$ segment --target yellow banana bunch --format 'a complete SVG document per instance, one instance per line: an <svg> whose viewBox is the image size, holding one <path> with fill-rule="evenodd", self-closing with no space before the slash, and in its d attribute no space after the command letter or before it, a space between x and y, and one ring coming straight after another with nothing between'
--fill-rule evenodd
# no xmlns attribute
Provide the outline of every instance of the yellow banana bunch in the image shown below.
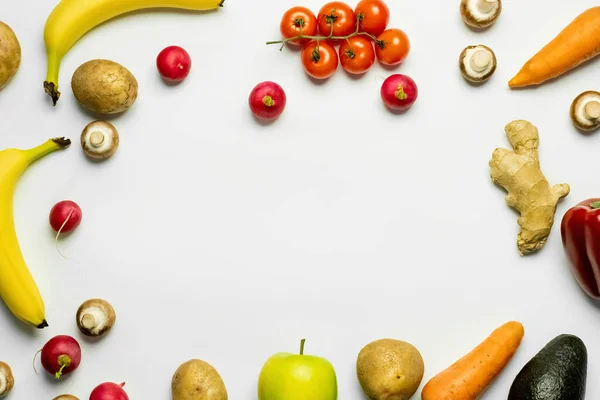
<svg viewBox="0 0 600 400"><path fill-rule="evenodd" d="M34 148L28 150L10 149L0 151L0 295L12 313L19 319L40 329L48 326L45 317L45 307L36 284L24 260L18 241L15 229L13 215L13 197L16 184L21 176L32 162L56 150L68 147L72 141L64 138L53 138Z"/></svg>
<svg viewBox="0 0 600 400"><path fill-rule="evenodd" d="M117 16L137 10L153 8L172 8L199 11L205 11L215 9L223 5L225 0L62 0L51 13L46 23L44 35L48 59L47 76L44 86L46 93L50 95L55 106L60 96L58 89L58 79L61 60L76 42L91 29Z"/></svg>

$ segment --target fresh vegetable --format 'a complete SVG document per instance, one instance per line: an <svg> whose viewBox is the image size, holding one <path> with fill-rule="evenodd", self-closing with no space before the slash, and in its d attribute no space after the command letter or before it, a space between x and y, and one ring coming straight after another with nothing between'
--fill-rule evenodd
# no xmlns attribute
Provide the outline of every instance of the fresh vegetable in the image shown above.
<svg viewBox="0 0 600 400"><path fill-rule="evenodd" d="M367 39L361 36L355 36L342 43L339 49L339 57L342 68L349 73L354 74L362 74L368 71L374 63L375 59L375 52L373 48L373 44Z"/></svg>
<svg viewBox="0 0 600 400"><path fill-rule="evenodd" d="M592 298L600 300L600 249L598 245L600 238L600 198L590 198L579 203L567 211L563 217L561 224L561 232L562 242L574 277L583 291Z"/></svg>
<svg viewBox="0 0 600 400"><path fill-rule="evenodd" d="M587 132L595 130L600 127L600 92L594 91L585 91L577 96L573 101L570 108L570 113L571 119L576 128L582 131Z"/></svg>
<svg viewBox="0 0 600 400"><path fill-rule="evenodd" d="M496 70L497 64L497 60L494 52L488 47L484 45L472 45L465 48L461 53L459 59L459 68L464 79L473 83L483 83L490 79Z"/></svg>
<svg viewBox="0 0 600 400"><path fill-rule="evenodd" d="M510 389L508 400L584 400L586 391L587 369L587 348L581 339L573 335L562 334L558 336L550 342L525 365L516 377Z"/></svg>
<svg viewBox="0 0 600 400"><path fill-rule="evenodd" d="M403 111L409 109L414 104L418 97L418 87L412 78L402 74L393 74L386 79L383 83L380 91L381 97L385 105L390 109L396 111Z"/></svg>
<svg viewBox="0 0 600 400"><path fill-rule="evenodd" d="M54 398L53 400L78 400L80 399L75 396L70 394L63 394L65 395L60 395Z"/></svg>
<svg viewBox="0 0 600 400"><path fill-rule="evenodd" d="M279 117L284 111L286 104L286 95L282 87L276 83L271 81L266 81L260 83L254 87L249 96L249 106L252 112L257 118L265 120L273 120Z"/></svg>
<svg viewBox="0 0 600 400"><path fill-rule="evenodd" d="M67 148L72 142L67 138L53 138L30 150L10 149L0 151L0 243L2 243L2 252L0 252L0 295L12 313L22 321L40 329L48 326L45 317L45 306L36 284L24 260L15 230L13 214L13 198L16 184L21 176L33 162L57 150Z"/></svg>
<svg viewBox="0 0 600 400"><path fill-rule="evenodd" d="M171 384L172 394L172 400L228 400L228 395L223 381L216 369L206 362L198 359L192 359L180 365L173 375Z"/></svg>
<svg viewBox="0 0 600 400"><path fill-rule="evenodd" d="M312 36L316 35L318 29L316 16L314 14L311 10L305 7L296 6L286 11L283 16L280 25L281 36L286 39L290 39L300 35ZM289 44L297 46L307 44L311 39L306 38L304 39L293 39L288 41Z"/></svg>
<svg viewBox="0 0 600 400"><path fill-rule="evenodd" d="M531 58L509 82L509 87L515 88L541 84L547 81L558 77L600 54L600 36L598 32L600 28L600 5L586 10L577 17L550 42Z"/></svg>
<svg viewBox="0 0 600 400"><path fill-rule="evenodd" d="M21 49L20 44L13 30L6 24L0 21L0 89L4 88L13 78L16 74L20 66L21 60Z"/></svg>
<svg viewBox="0 0 600 400"><path fill-rule="evenodd" d="M116 314L112 305L105 300L96 298L94 299L90 299L82 303L78 309L76 315L76 319L77 325L81 333L87 336L94 337L98 337L105 336L112 328L116 321Z"/></svg>
<svg viewBox="0 0 600 400"><path fill-rule="evenodd" d="M60 96L58 81L61 61L64 56L80 38L95 27L118 16L139 10L161 7L166 8L195 10L199 11L217 9L222 6L225 0L165 0L158 3L154 0L134 0L130 1L114 0L98 0L82 2L81 0L61 0L51 13L46 22L44 36L47 52L48 64L46 81L44 83L44 88L46 92L52 99L55 106Z"/></svg>
<svg viewBox="0 0 600 400"><path fill-rule="evenodd" d="M380 35L387 27L390 17L390 12L386 3L382 0L360 0L355 9L355 13L358 22L359 30L370 34L374 36Z"/></svg>
<svg viewBox="0 0 600 400"><path fill-rule="evenodd" d="M90 395L89 400L129 400L128 396L124 389L125 383L118 384L110 382L105 382L95 387Z"/></svg>
<svg viewBox="0 0 600 400"><path fill-rule="evenodd" d="M470 352L458 360L448 368L435 376L424 386L422 393L422 400L477 400L507 365L519 347L524 335L524 328L520 322L511 321L504 324L491 333L486 339Z"/></svg>
<svg viewBox="0 0 600 400"><path fill-rule="evenodd" d="M318 29L321 35L326 36L346 36L352 34L356 28L356 16L353 9L346 3L338 1L333 1L323 6L317 15Z"/></svg>
<svg viewBox="0 0 600 400"><path fill-rule="evenodd" d="M77 369L81 361L81 349L79 344L73 337L66 335L58 335L49 340L39 352L41 352L41 361L42 365L47 372L54 375L58 380L64 375L72 373Z"/></svg>
<svg viewBox="0 0 600 400"><path fill-rule="evenodd" d="M71 84L73 92L78 102L86 109L92 112L100 114L114 114L123 112L130 108L137 98L138 92L138 83L134 76L124 66L112 61L99 59L86 62L76 69L73 75Z"/></svg>
<svg viewBox="0 0 600 400"><path fill-rule="evenodd" d="M82 218L82 210L75 202L68 200L57 202L51 209L49 216L49 221L52 228L59 236L62 233L66 234L72 232L80 225Z"/></svg>
<svg viewBox="0 0 600 400"><path fill-rule="evenodd" d="M406 58L410 51L410 42L405 32L399 29L388 29L381 34L377 38L375 49L377 58L382 64L391 66L401 64Z"/></svg>
<svg viewBox="0 0 600 400"><path fill-rule="evenodd" d="M302 339L299 354L283 353L278 353L269 358L264 364L259 376L258 389L258 400L289 400L293 399L328 400L337 400L337 378L333 367L330 362L323 358L315 356L304 355L304 348L305 340Z"/></svg>
<svg viewBox="0 0 600 400"><path fill-rule="evenodd" d="M158 54L156 62L158 71L163 79L168 82L175 83L182 82L189 75L192 65L192 61L188 52L181 47L172 45L165 48Z"/></svg>
<svg viewBox="0 0 600 400"><path fill-rule="evenodd" d="M418 390L424 375L424 363L420 352L411 344L403 341L391 339L381 339L368 344L359 353L356 366L358 379L362 389L369 400L409 400Z"/></svg>
<svg viewBox="0 0 600 400"><path fill-rule="evenodd" d="M489 27L496 22L502 11L502 0L461 0L460 10L462 19L463 19L464 23L473 28L480 29Z"/></svg>
<svg viewBox="0 0 600 400"><path fill-rule="evenodd" d="M110 123L106 121L94 121L90 123L83 129L80 140L83 151L89 157L95 159L105 159L110 157L117 151L120 140L117 129Z"/></svg>
<svg viewBox="0 0 600 400"><path fill-rule="evenodd" d="M305 72L310 76L316 79L325 79L331 77L335 72L338 66L338 55L335 48L326 42L319 42L313 41L306 45L302 52L302 62Z"/></svg>
<svg viewBox="0 0 600 400"><path fill-rule="evenodd" d="M11 367L7 364L1 361L0 362L0 397L4 397L8 395L12 390L14 386L14 378Z"/></svg>
<svg viewBox="0 0 600 400"><path fill-rule="evenodd" d="M514 151L498 148L494 151L489 165L493 182L501 186L507 191L506 202L520 213L518 221L521 230L517 237L517 244L520 255L527 255L535 252L543 248L551 232L558 202L569 194L571 188L566 184L559 184L551 187L541 170L538 151L539 142L538 129L528 121L520 120L515 120L505 126L506 135Z"/></svg>

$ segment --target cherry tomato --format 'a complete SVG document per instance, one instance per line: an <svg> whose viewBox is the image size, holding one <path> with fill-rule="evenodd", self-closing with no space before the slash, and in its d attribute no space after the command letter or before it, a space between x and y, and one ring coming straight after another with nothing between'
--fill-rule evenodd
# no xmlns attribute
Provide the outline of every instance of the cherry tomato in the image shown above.
<svg viewBox="0 0 600 400"><path fill-rule="evenodd" d="M328 3L322 7L317 17L318 23L319 31L322 36L329 36L333 31L333 36L347 36L354 32L356 28L356 17L354 12L350 6L345 3L337 1Z"/></svg>
<svg viewBox="0 0 600 400"><path fill-rule="evenodd" d="M361 31L369 33L375 36L378 36L385 31L389 22L390 14L389 8L383 0L361 0L358 4L355 10L355 13L358 19L359 26Z"/></svg>
<svg viewBox="0 0 600 400"><path fill-rule="evenodd" d="M377 37L377 42L375 46L376 56L381 63L385 65L397 65L404 61L410 50L410 42L406 34L401 29L388 29Z"/></svg>
<svg viewBox="0 0 600 400"><path fill-rule="evenodd" d="M286 11L283 16L280 25L280 30L283 37L287 39L300 35L315 36L317 33L317 19L313 12L307 8L298 6L299 7L294 7ZM309 42L312 39L298 39L294 40L288 41L289 44L296 45L303 45Z"/></svg>
<svg viewBox="0 0 600 400"><path fill-rule="evenodd" d="M356 36L345 41L340 45L339 52L340 62L344 70L352 74L360 74L364 73L374 64L375 58L375 52L371 41L361 36Z"/></svg>
<svg viewBox="0 0 600 400"><path fill-rule="evenodd" d="M333 46L325 42L321 41L319 42L313 41L306 45L301 54L303 67L308 75L316 79L324 79L328 78L334 74L338 66L338 54Z"/></svg>

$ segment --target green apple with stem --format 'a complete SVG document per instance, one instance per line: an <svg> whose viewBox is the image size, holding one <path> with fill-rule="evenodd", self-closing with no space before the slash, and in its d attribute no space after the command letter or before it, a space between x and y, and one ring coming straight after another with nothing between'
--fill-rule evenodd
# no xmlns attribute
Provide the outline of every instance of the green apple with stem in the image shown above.
<svg viewBox="0 0 600 400"><path fill-rule="evenodd" d="M337 378L332 364L324 358L304 354L305 339L301 339L300 354L282 353L276 354L267 360L260 373L258 387L258 400L337 400Z"/></svg>

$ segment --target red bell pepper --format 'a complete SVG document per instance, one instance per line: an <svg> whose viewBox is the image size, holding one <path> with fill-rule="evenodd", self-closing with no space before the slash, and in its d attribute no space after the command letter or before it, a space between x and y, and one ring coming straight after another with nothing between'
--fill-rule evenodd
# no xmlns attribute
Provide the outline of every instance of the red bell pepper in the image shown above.
<svg viewBox="0 0 600 400"><path fill-rule="evenodd" d="M579 285L587 295L595 299L600 299L600 198L594 198L583 201L567 211L562 220L561 227L562 242L573 273Z"/></svg>

